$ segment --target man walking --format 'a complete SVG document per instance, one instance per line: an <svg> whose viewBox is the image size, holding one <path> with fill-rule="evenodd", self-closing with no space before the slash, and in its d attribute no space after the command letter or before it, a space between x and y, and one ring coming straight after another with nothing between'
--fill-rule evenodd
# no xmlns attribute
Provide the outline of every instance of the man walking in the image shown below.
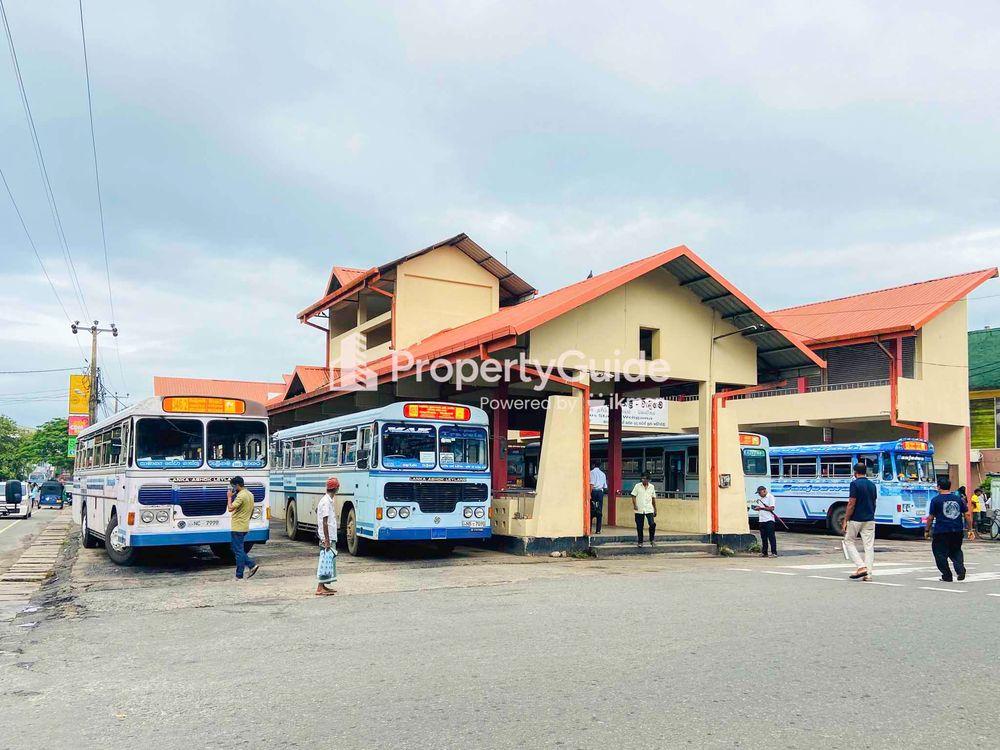
<svg viewBox="0 0 1000 750"><path fill-rule="evenodd" d="M604 472L600 468L598 462L593 460L589 478L591 497L591 518L596 520L596 533L600 534L602 527L602 522L604 499L607 488L607 478Z"/></svg>
<svg viewBox="0 0 1000 750"><path fill-rule="evenodd" d="M930 501L926 525L925 537L932 538L932 552L943 582L951 582L953 578L949 560L953 563L955 575L960 582L967 576L962 548L963 536L967 533L970 540L974 538L974 529L972 516L967 501L960 495L951 492L951 480L942 477L938 482L939 493Z"/></svg>
<svg viewBox="0 0 1000 750"><path fill-rule="evenodd" d="M254 576L260 568L248 555L254 543L245 541L249 528L249 522L253 511L254 501L253 495L245 488L243 477L237 476L231 479L229 488L227 492L227 508L231 515L231 547L235 559L236 569L235 575L237 580L243 580L245 567L248 569L247 578Z"/></svg>
<svg viewBox="0 0 1000 750"><path fill-rule="evenodd" d="M850 485L850 495L842 530L845 536L844 547L856 567L856 572L850 575L851 579L871 580L874 558L875 518L877 487L866 477L866 464L858 462L854 467L854 479ZM864 561L860 556L855 541L860 535L864 549Z"/></svg>
<svg viewBox="0 0 1000 750"><path fill-rule="evenodd" d="M317 533L321 549L320 556L320 563L317 569L317 588L315 592L316 596L327 596L336 594L336 589L329 588L326 584L336 581L336 546L338 527L335 504L335 497L340 485L339 480L335 477L330 477L326 484L326 494L322 497L317 506ZM323 556L332 557L332 566L324 566Z"/></svg>
<svg viewBox="0 0 1000 750"><path fill-rule="evenodd" d="M774 514L775 506L775 500L773 496L765 486L759 486L757 490L758 500L753 509L759 512L759 526L761 541L762 557L768 558L768 546L770 546L771 553L775 558L778 554L776 548L775 526L776 518Z"/></svg>
<svg viewBox="0 0 1000 750"><path fill-rule="evenodd" d="M643 547L643 524L648 522L650 547L655 546L655 534L656 494L654 485L650 481L649 474L642 474L641 482L634 485L631 494L637 532L638 544L639 548Z"/></svg>

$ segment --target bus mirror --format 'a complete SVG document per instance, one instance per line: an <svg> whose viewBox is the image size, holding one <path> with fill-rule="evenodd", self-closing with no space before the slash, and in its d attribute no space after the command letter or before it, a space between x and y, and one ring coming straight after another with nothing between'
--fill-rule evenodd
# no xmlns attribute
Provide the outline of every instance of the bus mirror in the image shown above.
<svg viewBox="0 0 1000 750"><path fill-rule="evenodd" d="M8 481L5 485L5 498L7 503L12 504L19 504L22 499L22 489L19 481Z"/></svg>
<svg viewBox="0 0 1000 750"><path fill-rule="evenodd" d="M112 438L110 444L111 451L114 453L120 453L122 449L122 440L119 438Z"/></svg>
<svg viewBox="0 0 1000 750"><path fill-rule="evenodd" d="M358 449L356 456L356 462L357 468L368 468L368 464L370 453L370 451L366 449Z"/></svg>

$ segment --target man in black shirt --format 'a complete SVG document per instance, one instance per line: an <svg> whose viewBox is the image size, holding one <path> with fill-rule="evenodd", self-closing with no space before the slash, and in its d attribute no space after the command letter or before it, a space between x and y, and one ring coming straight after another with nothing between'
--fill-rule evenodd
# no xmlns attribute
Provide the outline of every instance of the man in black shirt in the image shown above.
<svg viewBox="0 0 1000 750"><path fill-rule="evenodd" d="M851 579L869 581L873 570L877 487L866 477L866 464L858 462L854 467L855 478L850 485L850 494L842 531L845 535L844 548L856 566L856 572L850 575ZM863 561L854 542L860 535L864 548L864 559Z"/></svg>
<svg viewBox="0 0 1000 750"><path fill-rule="evenodd" d="M932 551L938 568L942 575L941 580L950 583L953 579L949 563L949 559L954 563L955 573L959 581L965 580L966 572L962 548L963 536L967 533L970 539L974 538L974 527L968 503L962 496L951 492L951 479L943 478L938 481L939 494L931 500L927 516L925 536L932 537Z"/></svg>

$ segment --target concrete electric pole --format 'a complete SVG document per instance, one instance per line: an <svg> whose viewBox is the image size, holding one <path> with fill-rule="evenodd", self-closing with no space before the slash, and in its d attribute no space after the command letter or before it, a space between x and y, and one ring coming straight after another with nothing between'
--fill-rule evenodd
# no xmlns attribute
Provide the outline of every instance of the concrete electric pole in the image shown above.
<svg viewBox="0 0 1000 750"><path fill-rule="evenodd" d="M98 328L99 321L95 320L92 326L87 329L92 335L92 340L90 364L90 387L89 414L90 424L94 424L97 420L97 409L99 401L99 389L97 363L97 338L100 333L111 333L116 338L118 334L118 330L113 322L110 328ZM79 333L79 320L71 324L71 329L74 334Z"/></svg>

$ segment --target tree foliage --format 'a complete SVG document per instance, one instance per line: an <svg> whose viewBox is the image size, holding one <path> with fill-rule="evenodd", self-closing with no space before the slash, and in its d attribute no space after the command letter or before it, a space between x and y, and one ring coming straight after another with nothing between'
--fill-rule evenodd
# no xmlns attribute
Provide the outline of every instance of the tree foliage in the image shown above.
<svg viewBox="0 0 1000 750"><path fill-rule="evenodd" d="M55 467L56 474L71 468L73 461L66 455L68 446L67 419L57 418L50 420L33 431L17 425L13 419L0 414L0 479L26 479L28 474L37 464L48 463Z"/></svg>

